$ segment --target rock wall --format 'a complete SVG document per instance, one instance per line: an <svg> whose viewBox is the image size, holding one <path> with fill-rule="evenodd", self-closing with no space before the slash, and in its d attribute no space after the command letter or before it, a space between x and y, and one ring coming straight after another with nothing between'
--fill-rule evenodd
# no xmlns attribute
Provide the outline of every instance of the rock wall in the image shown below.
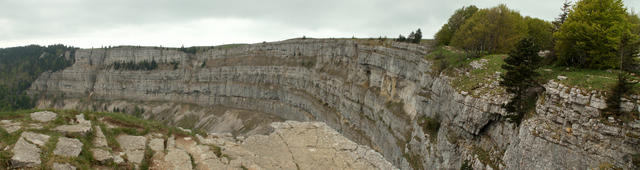
<svg viewBox="0 0 640 170"><path fill-rule="evenodd" d="M376 150L399 169L457 169L464 165L477 168L540 169L563 169L608 166L626 168L637 168L631 161L633 155L638 153L639 121L622 124L598 120L602 97L593 92L584 95L552 82L545 85L546 91L539 99L535 113L519 125L507 122L501 117L507 114L500 107L507 99L506 95L473 97L459 92L449 84L449 78L432 73L430 69L431 63L423 58L431 47L403 43L354 40L308 39L256 44L230 48L206 48L192 55L175 49L148 47L120 47L104 49L83 49L76 52L76 63L71 67L59 72L43 74L30 88L29 93L38 99L38 107L47 107L102 110L125 110L132 113L142 109L142 116L173 124L215 132L254 133L266 133L270 122L283 120L322 121L348 138ZM115 62L157 61L160 66L152 71L116 70L109 66ZM441 124L435 133L430 131L423 122L428 118ZM637 98L626 103L628 110L639 109Z"/></svg>

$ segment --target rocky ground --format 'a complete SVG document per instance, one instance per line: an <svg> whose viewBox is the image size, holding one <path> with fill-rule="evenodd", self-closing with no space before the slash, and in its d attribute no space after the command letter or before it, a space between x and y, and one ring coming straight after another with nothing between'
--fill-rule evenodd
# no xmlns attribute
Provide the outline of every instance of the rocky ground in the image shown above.
<svg viewBox="0 0 640 170"><path fill-rule="evenodd" d="M359 145L349 140L323 123L315 122L298 122L292 121L271 123L272 132L267 135L255 135L246 137L212 133L197 133L187 129L166 127L160 124L117 113L80 113L73 111L40 111L36 112L22 111L23 112L0 114L0 169L53 169L57 170L80 169L249 169L321 169L397 169L378 153L366 146Z"/></svg>

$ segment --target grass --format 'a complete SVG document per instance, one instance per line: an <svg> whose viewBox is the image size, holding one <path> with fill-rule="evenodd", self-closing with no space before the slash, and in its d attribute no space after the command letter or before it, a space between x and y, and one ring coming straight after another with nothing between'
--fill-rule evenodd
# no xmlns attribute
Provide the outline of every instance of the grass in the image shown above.
<svg viewBox="0 0 640 170"><path fill-rule="evenodd" d="M465 70L470 70L468 75L460 75L455 77L451 84L459 90L468 92L474 96L478 96L475 94L489 94L494 95L501 94L505 93L504 88L497 85L493 88L488 87L488 85L500 80L495 76L497 72L506 72L500 67L504 63L503 59L507 57L506 55L489 55L478 58L467 60L463 62L464 64ZM469 64L474 61L481 60L483 59L488 61L484 66L484 68L478 69L470 69ZM470 93L475 92L477 93Z"/></svg>
<svg viewBox="0 0 640 170"><path fill-rule="evenodd" d="M501 67L507 55L503 54L487 55L476 58L469 57L469 55L449 47L438 47L424 57L428 60L433 62L432 69L436 74L442 72L446 75L453 77L451 84L459 91L465 91L475 96L474 94L498 94L505 93L502 87L496 86L496 88L486 88L481 85L486 85L498 80L495 74L497 72L506 73ZM536 71L541 75L538 80L539 84L544 84L553 79L555 81L567 86L579 88L588 91L594 90L601 91L609 91L616 81L617 77L616 71L585 69L557 66L543 66ZM474 61L484 59L488 61L484 68L472 70L469 64ZM634 85L634 94L640 93L640 83ZM557 76L564 76L568 79L558 81ZM637 74L632 80L640 81L640 78Z"/></svg>

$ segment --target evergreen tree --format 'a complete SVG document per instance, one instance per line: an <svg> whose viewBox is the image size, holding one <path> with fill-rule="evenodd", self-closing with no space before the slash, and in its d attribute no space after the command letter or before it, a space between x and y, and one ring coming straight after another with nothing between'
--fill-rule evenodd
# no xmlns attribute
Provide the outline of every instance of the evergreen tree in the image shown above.
<svg viewBox="0 0 640 170"><path fill-rule="evenodd" d="M404 36L400 34L398 38L399 39L395 39L397 40L395 41L402 42L406 41L406 37L404 37Z"/></svg>
<svg viewBox="0 0 640 170"><path fill-rule="evenodd" d="M568 15L567 19L558 32L554 33L554 36L557 40L555 47L558 56L559 64L570 66L576 66L584 68L592 68L599 69L616 68L620 67L620 60L618 56L621 51L623 37L628 36L629 40L636 41L639 35L633 35L630 31L632 27L628 19L628 15L624 6L622 0L583 0L576 3L573 9Z"/></svg>
<svg viewBox="0 0 640 170"><path fill-rule="evenodd" d="M541 59L538 55L539 47L529 38L524 38L516 44L516 48L509 53L509 57L505 59L505 64L501 67L506 70L506 73L501 76L502 78L500 85L505 87L508 93L514 94L514 96L509 103L505 105L505 109L509 112L516 113L516 117L512 117L512 121L520 121L521 118L528 109L527 108L528 100L530 96L527 94L527 90L537 85L535 78L540 75L535 70L539 67L539 63Z"/></svg>
<svg viewBox="0 0 640 170"><path fill-rule="evenodd" d="M604 113L608 115L620 116L624 113L621 108L622 98L624 95L630 92L634 83L630 83L628 80L628 76L621 72L618 75L618 77L616 85L612 88L611 93L607 98L606 100L607 108L604 109Z"/></svg>
<svg viewBox="0 0 640 170"><path fill-rule="evenodd" d="M557 32L565 21L571 9L571 1L569 1L565 0L561 9L562 12L552 23L554 27L553 32Z"/></svg>
<svg viewBox="0 0 640 170"><path fill-rule="evenodd" d="M419 44L422 39L422 34L421 29L419 29L415 32L414 37L412 41L414 43Z"/></svg>

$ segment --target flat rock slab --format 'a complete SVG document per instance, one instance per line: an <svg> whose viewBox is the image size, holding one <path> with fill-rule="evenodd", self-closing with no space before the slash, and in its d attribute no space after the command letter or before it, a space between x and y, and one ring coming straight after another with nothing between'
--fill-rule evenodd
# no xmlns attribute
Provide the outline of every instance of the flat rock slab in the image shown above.
<svg viewBox="0 0 640 170"><path fill-rule="evenodd" d="M21 137L16 143L12 151L14 154L11 159L12 167L16 168L35 167L41 164L40 156L41 150L40 148L39 148L34 144L29 143L27 140Z"/></svg>
<svg viewBox="0 0 640 170"><path fill-rule="evenodd" d="M55 128L54 130L58 131L62 133L69 134L77 134L84 135L91 130L91 126L89 125L78 124L74 125L62 125Z"/></svg>
<svg viewBox="0 0 640 170"><path fill-rule="evenodd" d="M101 129L100 126L94 126L95 133L95 137L93 143L94 147L108 147L108 144L106 138Z"/></svg>
<svg viewBox="0 0 640 170"><path fill-rule="evenodd" d="M12 133L21 129L21 123L17 122L13 122L12 120L1 120L0 122L0 126L8 132L8 133Z"/></svg>
<svg viewBox="0 0 640 170"><path fill-rule="evenodd" d="M83 145L81 141L77 139L72 138L60 137L58 142L54 151L54 154L57 155L69 157L77 157L80 153L82 151L82 147Z"/></svg>
<svg viewBox="0 0 640 170"><path fill-rule="evenodd" d="M76 167L71 165L67 163L55 163L54 162L52 170L53 169L54 170L76 170Z"/></svg>
<svg viewBox="0 0 640 170"><path fill-rule="evenodd" d="M118 142L120 146L124 151L126 155L129 162L132 162L137 164L141 163L144 157L145 148L147 139L143 136L119 135L116 139Z"/></svg>
<svg viewBox="0 0 640 170"><path fill-rule="evenodd" d="M30 114L31 119L41 122L48 122L55 119L57 116L57 114L53 112L47 111L43 111L41 112L35 112Z"/></svg>
<svg viewBox="0 0 640 170"><path fill-rule="evenodd" d="M192 168L191 159L187 152L181 149L171 149L164 158L165 163L167 163L166 168L177 170L191 170Z"/></svg>
<svg viewBox="0 0 640 170"><path fill-rule="evenodd" d="M159 138L155 138L151 140L150 139L149 145L150 149L154 151L155 152L163 152L164 150L164 140Z"/></svg>
<svg viewBox="0 0 640 170"><path fill-rule="evenodd" d="M93 148L95 149L91 149L93 155L92 155L95 160L103 164L106 164L110 162L113 158L111 154L107 151L103 149Z"/></svg>
<svg viewBox="0 0 640 170"><path fill-rule="evenodd" d="M41 147L45 145L48 140L49 140L50 136L42 134L39 134L31 132L24 132L21 134L21 138L23 138L32 143L37 145Z"/></svg>

